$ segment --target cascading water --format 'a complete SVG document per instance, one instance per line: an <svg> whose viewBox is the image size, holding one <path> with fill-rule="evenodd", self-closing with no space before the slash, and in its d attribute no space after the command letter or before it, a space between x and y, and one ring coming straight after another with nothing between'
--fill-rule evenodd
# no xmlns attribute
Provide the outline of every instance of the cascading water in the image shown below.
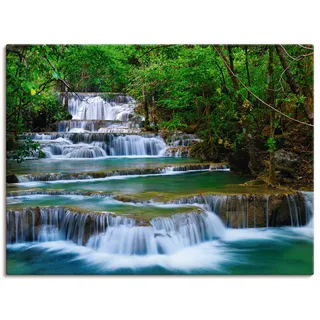
<svg viewBox="0 0 320 320"><path fill-rule="evenodd" d="M125 254L165 254L174 252L178 250L204 242L223 237L225 228L222 219L228 227L243 228L252 227L251 204L260 202L265 204L264 212L268 213L272 204L272 196L267 199L257 198L254 203L249 197L209 195L204 197L198 196L189 199L188 203L206 203L206 212L194 212L183 214L176 214L169 217L157 217L150 220L150 226L139 226L135 219L123 216L115 216L110 213L83 213L73 212L67 208L47 207L34 209L12 210L7 210L7 243L14 243L32 241L71 240L79 245L85 245L98 252ZM313 193L303 193L304 203L306 207L306 225L311 226L313 214ZM298 199L292 196L290 200L296 199L295 207L299 210ZM263 219L263 212L255 218ZM292 202L287 209L292 213ZM265 226L270 226L269 222L265 222ZM291 224L295 226L295 219Z"/></svg>
<svg viewBox="0 0 320 320"><path fill-rule="evenodd" d="M94 158L112 156L160 156L164 154L166 147L164 140L159 136L152 134L130 135L103 133L63 133L55 134L50 135L48 134L31 134L32 139L38 141L43 147L44 152L48 158Z"/></svg>
<svg viewBox="0 0 320 320"><path fill-rule="evenodd" d="M136 226L136 219L120 216L114 216L109 213L78 213L62 208L49 207L40 209L25 209L21 211L9 210L7 214L7 243L18 243L28 241L37 241L41 242L61 240L70 240L79 245L84 245L98 252L129 255L169 254L185 248L223 236L225 228L222 222L214 213L210 212L179 214L166 218L158 217L150 220L150 226Z"/></svg>
<svg viewBox="0 0 320 320"><path fill-rule="evenodd" d="M58 127L59 133L46 134L28 134L35 140L39 141L43 147L43 150L47 158L98 158L110 156L163 156L167 147L165 142L160 136L153 134L139 134L143 117L134 114L135 101L129 96L118 94L106 96L93 93L79 93L77 94L71 94L68 101L68 110L72 116L72 120L59 122Z"/></svg>
<svg viewBox="0 0 320 320"><path fill-rule="evenodd" d="M150 155L154 156L158 155L162 155L166 147L164 140L160 136L145 137L136 135L116 136L110 135L110 155L114 156L118 156L120 155L124 156L141 155Z"/></svg>
<svg viewBox="0 0 320 320"><path fill-rule="evenodd" d="M17 247L22 243L31 242L30 247L42 247L69 246L106 260L115 255L119 261L159 260L173 257L187 251L190 260L195 260L194 265L203 267L202 262L198 263L198 258L202 259L206 252L196 257L188 252L195 252L201 247L212 250L213 246L226 247L233 237L248 238L264 233L269 236L274 232L288 232L282 230L292 230L297 233L307 229L313 236L313 193L307 192L286 195L264 194L218 195L204 194L173 201L169 204L156 204L149 200L154 206L189 204L198 208L191 212L173 211L170 216L159 217L160 211L152 210L152 216L144 216L142 210L135 216L129 208L121 217L109 212L91 212L85 213L81 210L105 210L105 202L100 208L92 207L79 201L80 205L74 205L76 199L63 203L58 201L54 195L80 195L85 194L89 197L112 197L127 202L130 196L115 195L103 189L106 182L102 180L101 187L88 192L79 190L29 189L14 191L12 193L23 191L26 195L43 194L55 198L53 208L51 200L30 202L28 206L43 206L32 209L12 209L7 211L7 243ZM71 121L60 121L57 133L33 133L28 135L33 139L39 141L47 157L69 159L139 156L189 156L190 146L199 141L194 135L176 135L167 140L170 149L159 135L140 133L141 119L135 122L134 101L129 97L121 95L105 99L95 94L79 94L69 97L69 110L73 117ZM139 175L172 174L179 171L204 170L227 170L225 166L216 167L209 164L173 166L143 169L139 168L115 170L108 169L106 160L106 171L48 173L42 170L31 175L22 175L18 177L20 182L33 181L48 181L80 179L106 179L113 175ZM8 208L25 208L25 204L16 200L8 199ZM185 257L179 260L179 264L185 264ZM145 204L131 203L138 208ZM50 183L34 183L38 186ZM211 263L218 257L208 259ZM231 245L231 251L236 250ZM135 219L129 215L139 217Z"/></svg>
<svg viewBox="0 0 320 320"><path fill-rule="evenodd" d="M169 138L168 137L167 142L169 146L174 147L184 147L191 146L196 143L200 141L202 141L195 136L196 135L190 134L184 134L180 135L176 134L174 134Z"/></svg>
<svg viewBox="0 0 320 320"><path fill-rule="evenodd" d="M205 204L206 208L219 216L228 228L248 228L285 226L299 227L307 225L312 220L313 212L313 192L304 192L287 195L227 195L210 195L196 196L174 200L173 203L180 204ZM300 199L302 194L303 200Z"/></svg>
<svg viewBox="0 0 320 320"><path fill-rule="evenodd" d="M73 120L110 120L127 121L129 120L129 116L134 114L135 101L131 97L124 95L117 95L105 97L100 96L94 93L78 93L71 95L68 101L68 109L71 115Z"/></svg>
<svg viewBox="0 0 320 320"><path fill-rule="evenodd" d="M194 213L173 215L171 218L155 218L150 221L151 227L136 226L132 224L108 227L106 233L91 237L88 242L87 246L100 252L130 255L135 255L170 254L182 249L188 247L223 236L224 230L224 226L218 217L210 212L203 213Z"/></svg>
<svg viewBox="0 0 320 320"><path fill-rule="evenodd" d="M142 124L141 122L136 122L134 118L129 121L104 120L89 120L85 121L81 120L70 120L60 121L58 124L58 132L72 132L76 133L87 132L116 133L122 133L122 131L126 131L123 133L140 132L140 128Z"/></svg>
<svg viewBox="0 0 320 320"><path fill-rule="evenodd" d="M314 193L312 192L302 192L304 198L305 208L306 218L307 226L313 228L314 209Z"/></svg>

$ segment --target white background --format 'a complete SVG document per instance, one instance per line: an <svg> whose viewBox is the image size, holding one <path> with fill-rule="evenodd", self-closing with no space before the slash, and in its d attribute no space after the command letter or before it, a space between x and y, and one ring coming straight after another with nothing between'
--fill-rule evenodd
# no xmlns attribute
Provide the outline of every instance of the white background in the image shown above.
<svg viewBox="0 0 320 320"><path fill-rule="evenodd" d="M315 234L315 275L311 277L257 277L215 276L189 277L183 276L167 277L133 276L47 277L9 277L5 275L5 134L5 53L4 48L5 44L64 43L100 43L104 44L129 43L226 43L268 44L283 43L315 44L316 54L315 106L319 101L319 38L319 11L316 6L317 1L273 1L230 1L188 1L132 1L116 0L112 2L95 0L61 1L6 1L2 0L0 25L1 39L1 79L2 125L0 134L1 148L1 176L3 180L1 187L1 237L3 250L0 279L0 314L2 319L131 319L247 319L320 319L318 239ZM314 212L317 216L319 202L317 198L318 183L315 190L316 207ZM319 140L315 139L316 155L319 150ZM319 162L314 165L317 178ZM318 229L319 221L316 216L316 234ZM315 136L319 139L319 129Z"/></svg>

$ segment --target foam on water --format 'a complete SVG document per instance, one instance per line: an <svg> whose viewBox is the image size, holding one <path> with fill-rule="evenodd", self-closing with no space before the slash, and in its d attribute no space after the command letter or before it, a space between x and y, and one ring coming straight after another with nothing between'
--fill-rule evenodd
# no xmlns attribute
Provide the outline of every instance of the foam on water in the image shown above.
<svg viewBox="0 0 320 320"><path fill-rule="evenodd" d="M53 241L55 242L31 243L27 245L14 244L6 246L9 250L18 252L28 250L37 250L54 254L60 257L67 255L74 256L69 260L69 264L75 261L79 261L90 267L95 269L97 273L102 272L121 272L121 269L127 269L144 271L142 269L157 267L173 272L181 272L190 273L196 270L199 272L208 271L223 271L223 264L229 262L235 261L234 255L231 254L216 241L212 241L207 243L203 243L193 247L184 248L180 251L170 254L135 255L132 256L117 254L96 252L87 247L77 245L71 242L63 241Z"/></svg>
<svg viewBox="0 0 320 320"><path fill-rule="evenodd" d="M189 247L185 247L178 251L165 254L135 255L118 254L95 251L88 247L83 246L79 246L70 241L59 241L11 244L7 245L7 249L11 252L21 253L30 251L35 252L40 256L44 253L49 253L52 257L56 256L58 260L64 259L68 257L66 264L79 263L89 269L89 273L127 273L123 270L129 270L129 273L144 273L151 269L158 268L165 270L165 273L221 273L226 274L230 272L230 266L250 265L249 255L251 250L237 251L233 245L250 242L263 242L265 246L279 246L284 241L289 243L299 240L303 240L310 241L307 235L296 233L306 228L289 227L291 228L267 228L252 230L231 230L227 229L225 237L202 243ZM50 267L47 272L50 274Z"/></svg>

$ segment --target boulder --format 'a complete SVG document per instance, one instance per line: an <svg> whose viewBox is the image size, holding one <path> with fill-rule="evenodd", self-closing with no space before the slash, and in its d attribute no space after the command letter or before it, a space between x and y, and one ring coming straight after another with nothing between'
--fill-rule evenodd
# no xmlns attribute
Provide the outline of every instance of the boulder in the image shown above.
<svg viewBox="0 0 320 320"><path fill-rule="evenodd" d="M296 154L292 152L286 151L282 149L275 151L275 165L278 167L283 167L288 168L293 170L297 168L299 164L299 156Z"/></svg>
<svg viewBox="0 0 320 320"><path fill-rule="evenodd" d="M16 175L10 172L8 172L6 176L6 182L9 183L18 183L19 181Z"/></svg>

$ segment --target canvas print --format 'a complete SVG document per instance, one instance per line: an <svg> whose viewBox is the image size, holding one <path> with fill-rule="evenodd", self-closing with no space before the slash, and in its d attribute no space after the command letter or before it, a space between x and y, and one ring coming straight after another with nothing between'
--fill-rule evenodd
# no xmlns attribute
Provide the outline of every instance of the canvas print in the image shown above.
<svg viewBox="0 0 320 320"><path fill-rule="evenodd" d="M191 44L119 45L13 45L6 46L6 271L8 275L295 275L313 275L313 140L314 118L313 77L313 46L308 44L284 45Z"/></svg>

